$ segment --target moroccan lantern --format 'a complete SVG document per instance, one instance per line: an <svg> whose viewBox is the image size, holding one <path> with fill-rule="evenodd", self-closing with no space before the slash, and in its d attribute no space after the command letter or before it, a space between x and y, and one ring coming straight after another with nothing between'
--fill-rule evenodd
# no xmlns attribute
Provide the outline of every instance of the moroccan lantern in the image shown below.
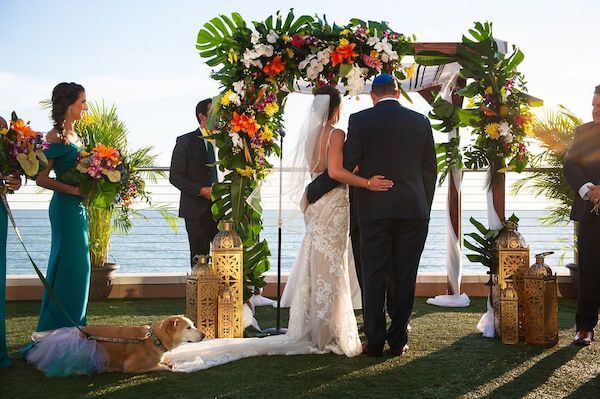
<svg viewBox="0 0 600 399"><path fill-rule="evenodd" d="M242 310L243 312L243 249L242 240L233 228L233 221L224 221L222 227L213 240L212 253L213 265L219 279L219 285L224 286L229 290L232 300L232 312L231 317L233 332L233 337L238 338L243 337Z"/></svg>
<svg viewBox="0 0 600 399"><path fill-rule="evenodd" d="M528 270L529 260L529 248L522 236L517 230L518 226L516 222L510 220L505 222L504 227L497 237L494 246L494 261L497 267L497 283L503 288L507 282L511 281L517 293L517 298L523 298L523 275ZM525 312L522 301L519 301L519 334L524 339L524 322ZM492 289L493 303L499 303L500 299L500 289L496 290ZM495 332L499 333L498 328Z"/></svg>
<svg viewBox="0 0 600 399"><path fill-rule="evenodd" d="M500 299L501 339L503 344L513 345L519 343L519 304L517 292L513 287L511 283L508 283L505 288L501 290Z"/></svg>
<svg viewBox="0 0 600 399"><path fill-rule="evenodd" d="M536 255L536 261L525 274L524 281L525 332L526 343L541 345L548 347L558 344L558 321L557 278L550 268L544 262L545 256L554 252L545 252Z"/></svg>
<svg viewBox="0 0 600 399"><path fill-rule="evenodd" d="M195 264L191 275L187 277L186 286L186 314L191 319L200 330L204 332L207 338L216 338L217 306L217 302L219 291L219 280L213 268L210 264L206 255L199 255L194 258Z"/></svg>
<svg viewBox="0 0 600 399"><path fill-rule="evenodd" d="M234 302L235 302L231 291L228 286L222 285L219 292L218 301L218 338L234 338L235 323Z"/></svg>

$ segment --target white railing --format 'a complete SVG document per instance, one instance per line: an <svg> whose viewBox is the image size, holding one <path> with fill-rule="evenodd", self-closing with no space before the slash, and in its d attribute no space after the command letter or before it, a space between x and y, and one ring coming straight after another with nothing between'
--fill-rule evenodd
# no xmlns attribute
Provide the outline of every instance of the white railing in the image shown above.
<svg viewBox="0 0 600 399"><path fill-rule="evenodd" d="M189 252L185 228L180 218L178 232L174 232L155 211L147 211L147 219L136 219L132 230L129 235L112 234L110 257L120 264L122 273L154 273L187 272L189 268ZM564 226L543 227L539 218L552 203L541 197L536 198L525 188L516 196L511 195L510 186L523 175L507 174L507 186L506 213L508 217L514 212L521 219L519 229L530 246L532 254L549 250L559 251L572 243L573 228L571 224ZM47 211L51 193L40 189L31 182L15 194L10 196L9 200L22 234L29 249L39 266L45 269L50 249L50 229ZM436 189L428 237L419 271L445 273L446 253L446 233L447 214L446 207L447 185ZM472 216L486 224L486 195L483 185L483 173L465 172L462 187L462 230L464 235L474 230L468 220ZM261 189L264 213L264 237L270 244L272 255L272 271L276 267L277 243L278 172L275 168ZM300 246L304 231L303 217L284 196L284 211L287 215L283 230L282 265L284 272L290 269ZM8 264L8 274L33 274L32 269L11 228L9 228L7 252ZM179 193L164 177L155 184L148 183L153 205L164 205L177 212ZM485 273L485 269L479 265L469 263L463 250L463 273ZM547 263L560 273L567 273L566 267L559 267L559 254L547 258ZM566 249L563 264L573 261L573 251ZM284 178L284 194L289 181ZM168 171L168 168L151 168L157 170ZM288 173L290 169L283 169L283 173Z"/></svg>

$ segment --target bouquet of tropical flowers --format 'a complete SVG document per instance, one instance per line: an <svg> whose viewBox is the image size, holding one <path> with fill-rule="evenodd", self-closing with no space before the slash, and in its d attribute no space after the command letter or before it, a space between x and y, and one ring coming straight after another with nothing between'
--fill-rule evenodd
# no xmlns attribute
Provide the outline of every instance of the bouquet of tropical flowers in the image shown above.
<svg viewBox="0 0 600 399"><path fill-rule="evenodd" d="M43 153L44 145L42 138L42 134L33 130L30 125L18 117L15 112L12 112L9 129L0 129L0 172L1 176L7 176L13 174L25 175L28 179L35 179L41 170L45 168L47 164L47 159ZM3 186L0 189L4 193L8 192L7 187Z"/></svg>
<svg viewBox="0 0 600 399"><path fill-rule="evenodd" d="M123 162L123 158L119 149L113 148L99 143L91 148L87 148L79 153L76 169L81 173L79 184L85 199L86 206L91 207L108 208L114 205L118 193L123 185L121 181L122 176L121 171L124 167Z"/></svg>

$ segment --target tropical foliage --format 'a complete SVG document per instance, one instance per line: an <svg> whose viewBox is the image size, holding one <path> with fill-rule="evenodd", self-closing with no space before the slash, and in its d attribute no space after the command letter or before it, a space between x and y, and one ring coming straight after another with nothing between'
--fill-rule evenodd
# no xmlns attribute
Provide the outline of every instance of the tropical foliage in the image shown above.
<svg viewBox="0 0 600 399"><path fill-rule="evenodd" d="M271 167L267 159L271 154L280 154L277 142L282 121L282 114L287 94L294 91L295 81L302 80L314 87L342 84L349 95L358 95L365 85L366 80L385 70L400 79L412 75L412 67L402 67L401 58L412 51L412 39L390 29L385 22L367 22L355 19L343 26L328 23L325 18L306 16L295 17L291 9L285 17L279 13L261 22L254 22L249 27L239 14L222 15L208 21L198 33L197 48L209 66L221 67L211 75L222 84L223 92L213 100L212 127L204 133L217 143L220 169L226 172L224 182L213 185L213 214L216 220L231 219L244 242L244 271L247 284L259 287L264 285L262 274L269 269L267 242L259 238L262 227L260 210L247 205L246 200L261 180L265 178Z"/></svg>
<svg viewBox="0 0 600 399"><path fill-rule="evenodd" d="M548 209L549 213L541 219L543 223L548 225L565 224L569 222L570 211L573 199L573 192L563 176L563 169L564 157L572 142L575 130L583 121L566 108L561 106L557 111L546 110L544 114L533 122L532 128L533 136L538 140L543 151L539 154L531 157L531 165L533 172L529 175L517 181L513 187L513 193L517 194L527 183L536 196L543 195L555 203Z"/></svg>
<svg viewBox="0 0 600 399"><path fill-rule="evenodd" d="M466 234L466 236L472 238L472 242L464 238L464 246L475 253L467 254L468 260L473 263L480 263L491 270L488 271L490 278L489 286L491 283L491 275L497 273L496 267L497 265L494 259L494 254L493 249L496 238L500 232L500 230L487 229L483 224L471 216L470 223L476 228L477 232Z"/></svg>
<svg viewBox="0 0 600 399"><path fill-rule="evenodd" d="M88 225L91 260L93 266L102 266L107 260L110 237L113 231L126 233L131 229L133 216L145 218L143 213L132 206L134 199L144 201L161 214L172 228L176 229L176 217L163 207L155 208L151 206L149 194L145 189L144 178L156 181L156 177L165 177L164 172L143 170L155 164L157 156L152 153L152 147L145 147L132 152L128 151L127 132L125 124L120 120L114 105L109 107L104 104L96 104L92 103L89 110L80 121L76 123L75 128L83 142L84 150L80 153L77 167L63 175L63 179L71 183L80 185L88 213L89 221Z"/></svg>
<svg viewBox="0 0 600 399"><path fill-rule="evenodd" d="M509 55L499 51L498 43L493 36L491 23L476 23L474 29L469 30L470 36L463 36L462 41L458 46L456 56L430 52L419 53L416 59L420 64L431 65L458 62L461 67L460 74L467 82L466 87L456 92L467 99L466 108L458 107L439 97L434 102L430 117L440 122L433 127L446 133L461 126L470 128L475 137L474 141L464 148L460 147L460 137L438 145L438 159L443 179L452 167L466 167L473 170L487 168L488 172L487 187L491 187L492 181L498 174L510 171L522 172L527 165L529 158L524 137L530 134L533 118L529 110L529 104L532 98L528 96L524 78L517 68L524 58L522 51L515 47Z"/></svg>

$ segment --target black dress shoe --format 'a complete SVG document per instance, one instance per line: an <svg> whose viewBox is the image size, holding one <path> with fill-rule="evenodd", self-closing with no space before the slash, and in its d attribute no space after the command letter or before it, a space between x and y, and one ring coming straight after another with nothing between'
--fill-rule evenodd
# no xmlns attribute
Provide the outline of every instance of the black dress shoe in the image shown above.
<svg viewBox="0 0 600 399"><path fill-rule="evenodd" d="M389 354L392 356L402 356L406 354L409 350L409 346L407 345L405 345L401 348L396 348L394 349L390 348L389 350Z"/></svg>
<svg viewBox="0 0 600 399"><path fill-rule="evenodd" d="M363 343L362 346L362 353L368 356L375 357L381 357L382 355L382 351L374 351L370 350L367 343Z"/></svg>

